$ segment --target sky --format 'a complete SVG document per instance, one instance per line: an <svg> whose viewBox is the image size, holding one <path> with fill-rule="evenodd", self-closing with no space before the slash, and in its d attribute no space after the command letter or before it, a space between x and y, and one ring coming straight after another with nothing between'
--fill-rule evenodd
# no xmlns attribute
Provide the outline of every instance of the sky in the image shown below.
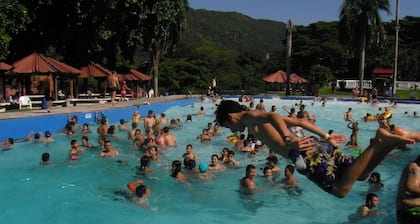
<svg viewBox="0 0 420 224"><path fill-rule="evenodd" d="M294 25L303 25L305 26L320 21L330 22L339 20L339 16L340 10L343 0L188 0L191 8L196 9L205 9L209 10L230 12L233 11L241 13L256 19L266 19L283 22L287 22L290 18ZM399 18L401 19L406 16L420 16L420 0L399 0ZM382 21L388 21L395 20L396 10L396 4L397 0L390 0L390 9L393 15L388 15L385 13L381 13Z"/></svg>

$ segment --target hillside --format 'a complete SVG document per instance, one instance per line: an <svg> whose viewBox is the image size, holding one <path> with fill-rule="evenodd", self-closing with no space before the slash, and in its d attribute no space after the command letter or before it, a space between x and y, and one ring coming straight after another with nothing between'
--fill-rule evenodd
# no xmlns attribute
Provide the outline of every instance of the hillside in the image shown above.
<svg viewBox="0 0 420 224"><path fill-rule="evenodd" d="M216 43L221 47L231 49L237 51L242 54L252 54L263 58L267 53L272 54L283 49L285 44L285 23L268 20L257 20L239 13L233 12L225 12L202 10L197 10L189 9L187 16L187 26L181 37L181 42L186 43L195 43L202 40L210 40Z"/></svg>

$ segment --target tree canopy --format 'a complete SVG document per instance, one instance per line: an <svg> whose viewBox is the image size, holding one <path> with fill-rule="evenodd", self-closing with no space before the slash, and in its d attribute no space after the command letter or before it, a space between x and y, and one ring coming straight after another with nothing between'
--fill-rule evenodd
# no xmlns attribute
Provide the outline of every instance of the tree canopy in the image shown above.
<svg viewBox="0 0 420 224"><path fill-rule="evenodd" d="M264 91L265 83L261 80L264 76L281 69L286 71L286 40L285 23L266 20L259 20L237 13L189 9L186 0L166 0L155 1L145 0L94 0L90 1L74 0L61 1L57 0L5 0L0 2L0 60L11 63L35 51L54 57L75 67L83 67L91 61L99 63L110 69L123 72L129 68L137 69L149 75L156 74L154 82L158 82L163 92L184 93L188 90L198 93L204 93L214 77L218 79L218 87L222 90L246 91L256 93ZM321 84L336 78L355 79L359 73L359 59L356 55L357 50L351 42L342 42L340 36L342 30L339 21L314 23L307 26L296 26L293 35L291 71ZM407 17L400 20L399 80L418 80L420 58L419 47L420 17ZM393 68L395 37L395 25L393 21L383 23L383 37L381 44L366 44L366 79L370 78L371 71L377 66L388 68ZM376 3L380 1L369 0L364 2ZM367 27L372 29L372 23L368 22Z"/></svg>

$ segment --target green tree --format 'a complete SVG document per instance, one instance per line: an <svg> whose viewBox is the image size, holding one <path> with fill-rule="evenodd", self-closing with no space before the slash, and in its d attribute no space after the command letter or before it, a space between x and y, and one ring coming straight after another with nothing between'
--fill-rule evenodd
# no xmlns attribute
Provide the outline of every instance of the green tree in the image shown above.
<svg viewBox="0 0 420 224"><path fill-rule="evenodd" d="M181 32L184 29L186 12L188 8L188 4L187 0L158 0L152 1L146 0L142 0L142 9L145 13L142 22L141 33L143 37L143 47L149 54L150 65L153 78L155 94L159 96L158 85L158 77L159 61L162 53L164 53L173 49L179 40Z"/></svg>
<svg viewBox="0 0 420 224"><path fill-rule="evenodd" d="M363 88L362 84L364 79L365 61L365 53L367 45L374 44L382 44L385 36L381 17L378 10L382 10L390 14L389 4L389 0L345 0L342 6L340 14L340 20L339 24L342 40L350 44L350 47L356 49L355 54L358 54L360 89L360 90L363 95Z"/></svg>
<svg viewBox="0 0 420 224"><path fill-rule="evenodd" d="M300 26L296 27L294 42L294 52L293 56L294 62L292 66L297 74L304 75L309 73L311 66L317 64L325 66L331 69L332 73L337 77L343 77L348 71L348 65L347 63L348 55L343 45L339 43L338 38L337 22L317 22L306 27Z"/></svg>
<svg viewBox="0 0 420 224"><path fill-rule="evenodd" d="M26 8L19 3L19 1L13 0L2 0L0 3L0 60L4 60L9 53L9 44L11 41L13 36L17 34L21 31L25 30L25 25L30 21L28 16L28 12Z"/></svg>
<svg viewBox="0 0 420 224"><path fill-rule="evenodd" d="M327 84L328 80L332 80L333 78L333 76L331 70L327 67L318 64L316 65L311 66L309 73L310 74L309 78L312 80L317 80L315 81L321 85L321 86L325 86Z"/></svg>
<svg viewBox="0 0 420 224"><path fill-rule="evenodd" d="M32 22L28 24L26 32L22 32L16 40L14 45L17 51L16 57L20 57L23 55L33 51L45 52L49 49L55 49L56 55L51 55L52 57L63 56L67 61L76 66L84 66L91 60L103 64L112 69L129 64L133 61L133 58L137 48L142 46L141 29L144 16L144 12L143 7L144 1L122 0L94 0L90 1L76 0L68 0L64 1L56 0L43 1L35 0L26 0L21 4L25 4L31 16Z"/></svg>

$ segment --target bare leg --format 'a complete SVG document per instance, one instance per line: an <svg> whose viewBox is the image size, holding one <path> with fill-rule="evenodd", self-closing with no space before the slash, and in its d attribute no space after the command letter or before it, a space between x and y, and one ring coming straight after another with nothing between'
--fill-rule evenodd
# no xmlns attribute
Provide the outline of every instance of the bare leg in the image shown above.
<svg viewBox="0 0 420 224"><path fill-rule="evenodd" d="M116 96L116 92L114 90L111 94L111 106L115 105L114 104L115 96Z"/></svg>
<svg viewBox="0 0 420 224"><path fill-rule="evenodd" d="M352 165L345 170L342 176L338 177L338 178L334 184L333 189L331 193L336 196L341 198L346 196L351 189L354 182L362 177L368 177L373 170L386 156L389 152L398 147L404 144L411 144L415 142L411 139L409 139L404 137L391 134L390 132L382 128L379 128L376 133L375 137L371 143L363 153L354 161Z"/></svg>

